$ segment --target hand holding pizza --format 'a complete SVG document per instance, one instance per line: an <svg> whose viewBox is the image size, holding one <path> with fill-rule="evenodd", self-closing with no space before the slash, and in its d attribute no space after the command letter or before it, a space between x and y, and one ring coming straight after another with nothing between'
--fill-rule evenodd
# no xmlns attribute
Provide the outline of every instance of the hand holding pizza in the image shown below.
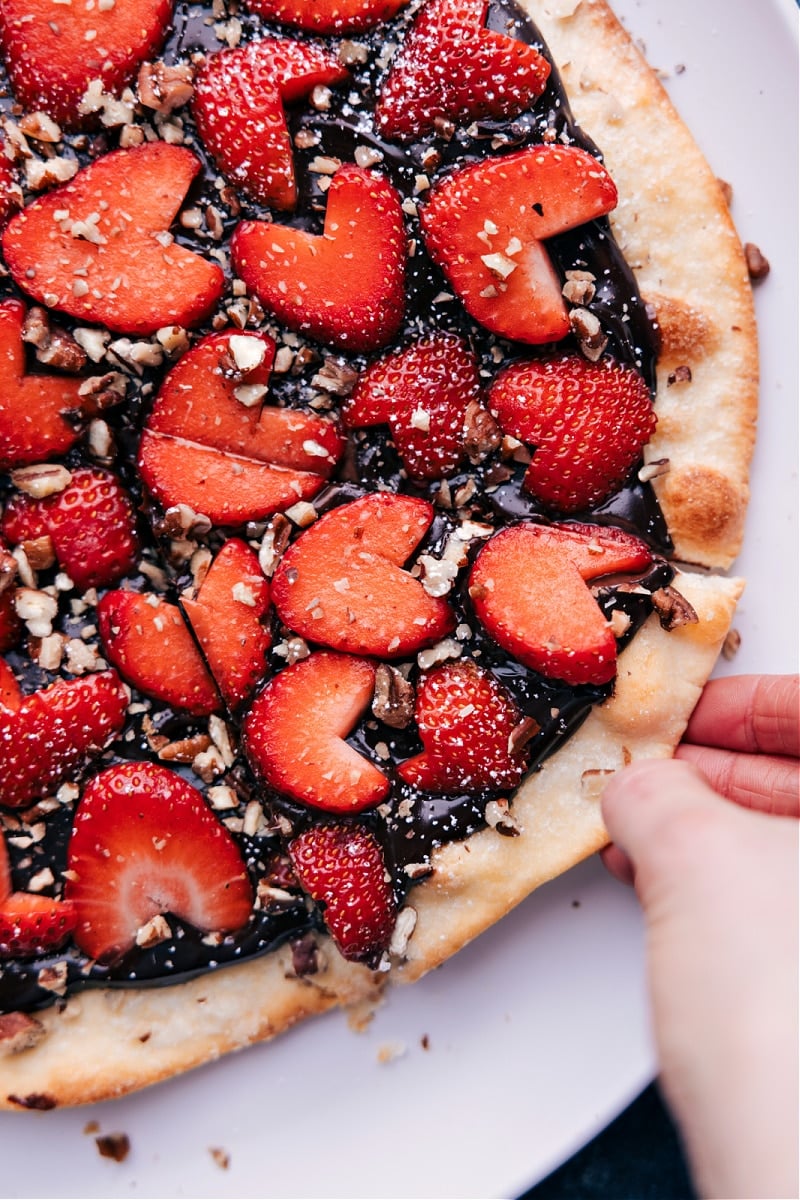
<svg viewBox="0 0 800 1200"><path fill-rule="evenodd" d="M607 788L602 808L614 844L603 855L613 874L634 883L646 916L652 1011L664 1091L683 1132L698 1187L704 1196L797 1195L797 924L799 777L798 677L742 676L708 683L674 762L639 761L620 774Z"/></svg>

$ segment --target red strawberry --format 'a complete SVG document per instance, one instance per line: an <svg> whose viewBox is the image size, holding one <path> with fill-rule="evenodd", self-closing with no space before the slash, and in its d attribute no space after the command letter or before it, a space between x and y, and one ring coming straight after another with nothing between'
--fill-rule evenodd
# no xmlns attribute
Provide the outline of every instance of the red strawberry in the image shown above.
<svg viewBox="0 0 800 1200"><path fill-rule="evenodd" d="M375 967L390 941L396 918L396 905L391 887L386 878L386 866L380 846L371 832L361 825L341 823L315 826L292 840L288 848L296 872L304 887L315 901L324 906L324 919L331 935L345 958Z"/></svg>
<svg viewBox="0 0 800 1200"><path fill-rule="evenodd" d="M101 599L97 608L99 630L105 656L128 682L142 692L174 708L186 710L199 717L221 710L221 702L215 685L178 607L168 603L155 594L143 594L119 590L106 593Z"/></svg>
<svg viewBox="0 0 800 1200"><path fill-rule="evenodd" d="M408 474L415 479L442 478L453 472L464 456L465 416L468 405L480 397L481 389L476 358L464 341L446 333L437 333L372 363L359 381L343 413L345 423L352 428L382 424L388 424Z"/></svg>
<svg viewBox="0 0 800 1200"><path fill-rule="evenodd" d="M277 21L321 34L340 34L348 32L359 32L370 28L382 21L389 21L409 0L248 0L248 8L268 20Z"/></svg>
<svg viewBox="0 0 800 1200"><path fill-rule="evenodd" d="M431 524L434 508L425 500L387 493L374 493L332 510L307 529L285 553L273 577L272 601L283 622L306 639L343 651L385 657L398 657L414 653L453 631L456 617L444 599L432 596L403 567Z"/></svg>
<svg viewBox="0 0 800 1200"><path fill-rule="evenodd" d="M324 417L263 404L275 351L273 339L261 333L234 334L226 333L205 337L182 357L163 383L141 439L138 466L146 486L165 508L184 503L216 524L233 526L259 519L315 495L333 471L345 444L335 424ZM199 402L187 401L189 395L199 398Z"/></svg>
<svg viewBox="0 0 800 1200"><path fill-rule="evenodd" d="M403 318L406 239L399 196L386 178L351 164L339 168L330 184L323 235L315 235L295 228L254 221L242 222L234 232L231 247L234 269L270 313L293 330L340 349L367 353L384 347L396 336Z"/></svg>
<svg viewBox="0 0 800 1200"><path fill-rule="evenodd" d="M22 207L23 199L22 192L14 169L5 152L5 141L0 137L0 229L5 224L10 215Z"/></svg>
<svg viewBox="0 0 800 1200"><path fill-rule="evenodd" d="M540 673L573 684L609 682L616 674L616 643L611 629L585 582L615 572L643 571L652 561L652 553L642 541L618 529L574 523L548 526L521 523L498 532L479 552L470 576L470 591L476 614L494 639L516 659Z"/></svg>
<svg viewBox="0 0 800 1200"><path fill-rule="evenodd" d="M70 935L76 926L77 918L75 907L70 901L62 901L45 896L26 892L15 892L10 894L0 906L0 958L17 958L49 953L60 947Z"/></svg>
<svg viewBox="0 0 800 1200"><path fill-rule="evenodd" d="M656 428L656 419L646 382L636 370L606 358L593 363L576 354L513 363L499 374L490 389L490 406L505 432L536 447L523 486L544 504L564 512L578 511L599 503L622 483Z"/></svg>
<svg viewBox="0 0 800 1200"><path fill-rule="evenodd" d="M2 531L8 539L16 544L49 535L59 564L79 589L107 586L117 581L134 567L140 549L136 528L136 515L130 498L115 476L103 469L80 468L72 472L71 481L63 491L43 499L35 499L19 493L10 500L2 519Z"/></svg>
<svg viewBox="0 0 800 1200"><path fill-rule="evenodd" d="M375 666L366 660L319 651L279 672L254 700L243 725L244 744L252 766L269 786L309 806L333 812L357 812L380 803L388 793L389 781L379 769L344 741L369 707L374 696Z"/></svg>
<svg viewBox="0 0 800 1200"><path fill-rule="evenodd" d="M507 35L484 28L490 0L429 0L415 21L381 91L376 113L377 127L385 138L412 141L434 131L442 121L464 124L482 118L512 118L527 108L543 93L550 71L550 65L537 50Z"/></svg>
<svg viewBox="0 0 800 1200"><path fill-rule="evenodd" d="M14 593L12 588L0 593L0 653L4 653L12 648L18 640L22 632L23 625L17 614L14 602Z"/></svg>
<svg viewBox="0 0 800 1200"><path fill-rule="evenodd" d="M48 794L82 765L85 759L100 752L122 729L125 721L128 696L115 671L106 671L68 681L60 680L44 690L22 698L17 709L0 707L0 806L21 807Z"/></svg>
<svg viewBox="0 0 800 1200"><path fill-rule="evenodd" d="M50 374L27 374L22 331L26 315L26 306L15 298L0 303L0 470L46 460L49 456L65 454L80 437L80 425L73 418L85 410L88 398L79 395L82 380Z"/></svg>
<svg viewBox="0 0 800 1200"><path fill-rule="evenodd" d="M23 699L19 684L12 669L5 659L0 658L0 709L5 709L11 712L16 712L19 708Z"/></svg>
<svg viewBox="0 0 800 1200"><path fill-rule="evenodd" d="M579 148L542 145L474 164L448 176L434 186L420 214L426 246L471 315L491 331L522 342L538 344L562 339L570 328L560 282L542 241L612 211L617 202L617 190L601 162Z"/></svg>
<svg viewBox="0 0 800 1200"><path fill-rule="evenodd" d="M195 597L183 599L183 607L218 686L229 708L236 709L250 696L267 671L267 657L271 641L269 629L264 625L269 610L270 596L269 584L260 569L257 556L245 542L234 538L224 545L213 562Z"/></svg>
<svg viewBox="0 0 800 1200"><path fill-rule="evenodd" d="M159 141L107 154L84 168L69 182L38 199L10 221L2 240L6 262L18 286L41 302L81 320L102 324L114 331L146 335L171 324L189 326L199 323L213 310L224 288L224 275L219 266L187 250L172 240L169 230L182 201L202 164L189 150Z"/></svg>
<svg viewBox="0 0 800 1200"><path fill-rule="evenodd" d="M88 956L108 963L135 945L137 932L157 915L169 912L204 932L233 932L246 924L251 916L253 893L242 856L231 835L206 804L201 793L170 770L152 763L128 763L105 770L91 780L77 809L68 852L69 874L64 895L75 904L77 915L75 942Z"/></svg>
<svg viewBox="0 0 800 1200"><path fill-rule="evenodd" d="M0 907L4 904L6 900L12 893L13 888L10 861L4 835L0 834Z"/></svg>
<svg viewBox="0 0 800 1200"><path fill-rule="evenodd" d="M400 765L398 772L403 779L419 788L443 792L514 788L521 780L527 765L527 756L524 752L510 753L511 735L522 720L522 714L504 688L491 674L470 661L447 663L423 676L417 690L416 719L424 751Z"/></svg>
<svg viewBox="0 0 800 1200"><path fill-rule="evenodd" d="M90 82L97 79L102 81L104 91L116 95L131 81L141 63L153 57L159 50L171 17L171 0L114 0L113 4L62 4L56 8L51 0L3 0L0 33L2 49L16 99L24 108L32 111L43 110L65 127L75 128L83 121L78 107Z"/></svg>
<svg viewBox="0 0 800 1200"><path fill-rule="evenodd" d="M200 136L222 172L247 195L260 202L282 210L293 210L297 197L292 147L283 107L298 102L319 85L334 85L348 78L348 72L331 53L311 43L269 37L211 55L196 77L193 110Z"/></svg>

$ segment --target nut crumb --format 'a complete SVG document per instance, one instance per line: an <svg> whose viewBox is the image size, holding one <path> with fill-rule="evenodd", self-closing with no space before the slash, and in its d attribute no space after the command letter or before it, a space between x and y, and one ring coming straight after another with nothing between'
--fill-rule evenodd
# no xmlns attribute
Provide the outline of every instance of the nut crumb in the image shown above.
<svg viewBox="0 0 800 1200"><path fill-rule="evenodd" d="M223 1170L227 1170L230 1165L230 1153L219 1147L210 1147L209 1152L212 1158L218 1167Z"/></svg>
<svg viewBox="0 0 800 1200"><path fill-rule="evenodd" d="M119 1163L125 1161L130 1151L130 1139L125 1133L113 1133L106 1135L100 1135L95 1138L98 1150L102 1157L110 1158Z"/></svg>
<svg viewBox="0 0 800 1200"><path fill-rule="evenodd" d="M757 282L766 278L770 271L770 264L767 258L763 255L758 246L753 243L747 242L744 247L744 252L748 273L752 281Z"/></svg>

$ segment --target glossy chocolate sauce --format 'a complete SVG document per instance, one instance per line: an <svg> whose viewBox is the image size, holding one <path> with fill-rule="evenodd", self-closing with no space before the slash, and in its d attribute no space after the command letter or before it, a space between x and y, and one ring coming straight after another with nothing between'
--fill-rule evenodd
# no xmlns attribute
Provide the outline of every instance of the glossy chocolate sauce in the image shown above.
<svg viewBox="0 0 800 1200"><path fill-rule="evenodd" d="M283 847L288 830L299 831L321 816L259 786L240 756L232 768L215 782L232 786L241 804L225 817L241 818L249 799L263 801L268 828L254 837L233 831L255 882L273 883L282 895L266 898L245 929L215 944L187 925L169 916L173 937L148 950L136 949L111 965L92 964L73 946L46 959L6 960L0 969L0 1011L39 1008L58 998L38 983L41 968L66 962L68 991L84 987L168 984L263 952L321 926L320 915L309 906L293 879ZM308 165L317 154L352 161L357 147L373 147L402 197L417 202L416 178L424 169L432 182L457 166L555 137L599 153L575 123L555 67L544 93L531 110L511 122L483 121L456 131L449 141L434 136L406 148L383 142L373 132L370 114L387 64L380 61L387 40L399 41L409 18L402 17L356 40L369 49L366 63L352 66L353 84L333 91L330 110L320 114L302 105L289 115L292 135L315 133L315 145L295 152L301 203L289 222L320 233L326 202ZM554 518L521 489L525 466L496 456L447 480L450 496L470 496L457 510L444 504L438 483L423 488L409 482L386 431L371 430L354 434L339 475L314 502L320 513L377 488L429 496L439 512L420 552L440 553L448 535L465 518L498 527L518 519L546 522ZM391 797L378 811L358 816L381 839L400 901L411 885L405 866L425 864L436 845L466 837L485 825L485 804L502 793L488 791L457 796L435 796L417 791L396 777L395 764L422 750L414 728L396 731L369 715L348 739L392 779ZM557 270L588 269L595 275L597 292L589 307L599 317L614 357L636 366L654 389L657 333L605 218L548 242ZM463 630L463 654L493 671L540 730L529 745L533 769L563 744L592 708L611 694L614 685L570 687L519 666L484 633L472 610L463 573L451 599ZM440 298L450 287L425 252L417 218L409 214L408 228L416 250L409 262L405 339L436 330L456 331L477 350L487 380L502 363L533 351L502 341L473 323L456 300ZM621 649L653 611L649 593L671 582L669 535L650 485L639 482L635 469L626 485L600 507L575 519L620 526L648 540L657 557L636 594L607 587L597 597L606 614L620 607L632 618ZM175 602L187 580L184 567L171 561L157 511L143 494L134 468L139 431L164 370L131 373L127 404L106 414L120 449L114 466L139 502L145 559L165 572L166 598ZM31 840L13 812L4 819L15 888L24 889L32 876L48 863L57 879L65 866L74 805L66 802L37 819L38 840ZM79 783L105 765L131 758L157 761L154 736L176 741L205 729L206 724L135 694L128 727L100 761L86 765ZM241 196L233 208L224 205L215 167L206 160L188 114L183 115L187 143L205 162L185 206L213 203L222 216L223 236L175 225L175 236L194 251L225 250L238 220L270 216ZM209 7L178 2L174 26L163 55L170 64L220 49ZM366 360L313 347L303 369L273 379L272 401L289 406L303 406L314 393L311 382L325 356L360 369ZM490 3L488 24L548 53L538 32L511 0ZM116 146L115 131L67 137L63 151L85 162ZM21 649L6 656L29 692L53 681ZM57 628L73 637L95 619L93 609L75 615L66 603ZM296 36L249 14L239 14L245 40L267 33ZM288 633L274 619L272 669L286 665L276 650ZM154 585L143 573L125 583L145 591ZM170 765L198 787L199 781L188 766ZM64 459L70 465L84 461L78 448ZM207 539L213 549L223 541L219 530ZM262 527L247 527L245 536L259 537ZM1 291L19 295L6 278ZM7 87L3 107L12 112ZM0 478L0 500L9 485Z"/></svg>

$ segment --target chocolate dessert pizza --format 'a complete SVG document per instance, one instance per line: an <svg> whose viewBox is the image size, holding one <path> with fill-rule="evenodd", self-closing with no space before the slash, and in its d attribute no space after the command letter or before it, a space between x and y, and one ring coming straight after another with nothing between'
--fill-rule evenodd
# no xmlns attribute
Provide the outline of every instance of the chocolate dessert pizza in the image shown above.
<svg viewBox="0 0 800 1200"><path fill-rule="evenodd" d="M747 267L717 182L651 72L603 0L248 0L247 4L120 0L80 8L44 0L3 0L2 283L0 353L0 1105L36 1109L100 1100L158 1081L437 966L537 887L606 843L599 800L609 775L636 757L672 754L728 630L741 583L723 575L740 546L756 410L756 344Z"/></svg>

